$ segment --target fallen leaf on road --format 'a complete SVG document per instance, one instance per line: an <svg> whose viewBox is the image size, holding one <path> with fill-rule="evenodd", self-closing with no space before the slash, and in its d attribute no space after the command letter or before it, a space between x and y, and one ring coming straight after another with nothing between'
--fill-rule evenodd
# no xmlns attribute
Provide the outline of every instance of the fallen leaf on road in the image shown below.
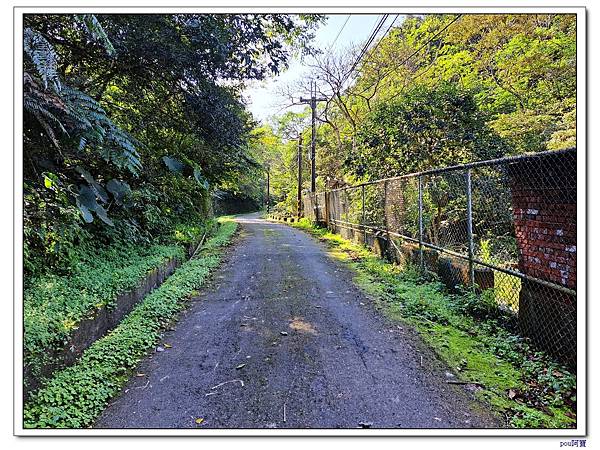
<svg viewBox="0 0 600 450"><path fill-rule="evenodd" d="M167 348L172 348L172 345L168 344L164 344L164 347Z"/></svg>
<svg viewBox="0 0 600 450"><path fill-rule="evenodd" d="M241 369L247 365L244 363L242 364L238 364L240 365L236 366L236 369Z"/></svg>
<svg viewBox="0 0 600 450"><path fill-rule="evenodd" d="M146 375L143 373L137 373L136 376L139 377L143 377Z"/></svg>
<svg viewBox="0 0 600 450"><path fill-rule="evenodd" d="M285 331L281 331L280 334L284 336L287 336L288 334L289 333Z"/></svg>
<svg viewBox="0 0 600 450"><path fill-rule="evenodd" d="M195 418L195 423L198 424L202 424L204 421L204 419L202 418L197 418L196 420Z"/></svg>

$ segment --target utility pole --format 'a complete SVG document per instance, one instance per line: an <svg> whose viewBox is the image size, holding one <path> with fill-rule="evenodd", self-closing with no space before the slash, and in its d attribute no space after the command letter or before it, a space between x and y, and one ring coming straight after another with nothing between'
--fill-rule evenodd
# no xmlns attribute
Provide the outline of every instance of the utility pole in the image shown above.
<svg viewBox="0 0 600 450"><path fill-rule="evenodd" d="M301 216L302 206L302 150L303 152L302 145L302 135L298 135L298 153L297 157L298 171L297 197L297 217L299 220Z"/></svg>
<svg viewBox="0 0 600 450"><path fill-rule="evenodd" d="M266 166L267 178L267 193L266 206L267 214L270 210L270 169L269 165Z"/></svg>
<svg viewBox="0 0 600 450"><path fill-rule="evenodd" d="M316 95L316 82L311 81L311 97L307 99L300 97L300 103L310 104L312 115L312 127L311 150L311 192L316 192L316 114L317 102L322 101L327 101L328 99L323 97L317 98Z"/></svg>

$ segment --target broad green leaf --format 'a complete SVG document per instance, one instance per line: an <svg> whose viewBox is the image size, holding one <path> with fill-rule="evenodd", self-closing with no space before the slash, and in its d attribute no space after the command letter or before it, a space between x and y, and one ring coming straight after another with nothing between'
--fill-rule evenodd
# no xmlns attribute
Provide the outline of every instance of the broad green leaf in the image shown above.
<svg viewBox="0 0 600 450"><path fill-rule="evenodd" d="M77 197L78 202L87 208L91 211L95 211L98 206L99 206L96 200L96 195L94 191L89 187L84 185L79 185L79 193Z"/></svg>
<svg viewBox="0 0 600 450"><path fill-rule="evenodd" d="M168 156L164 156L162 159L165 164L172 172L181 173L185 167L185 164L173 157Z"/></svg>
<svg viewBox="0 0 600 450"><path fill-rule="evenodd" d="M105 189L99 183L95 182L91 183L91 186L98 198L100 198L103 202L107 202L108 200L108 195Z"/></svg>
<svg viewBox="0 0 600 450"><path fill-rule="evenodd" d="M205 189L209 189L209 184L205 177L203 175L201 169L196 167L195 169L194 167L194 177L199 184Z"/></svg>
<svg viewBox="0 0 600 450"><path fill-rule="evenodd" d="M89 184L91 184L95 182L95 180L91 174L86 170L80 166L76 166L75 169Z"/></svg>
<svg viewBox="0 0 600 450"><path fill-rule="evenodd" d="M106 185L106 189L112 194L116 197L119 196L123 196L131 192L131 188L129 187L128 183L115 179L111 179Z"/></svg>
<svg viewBox="0 0 600 450"><path fill-rule="evenodd" d="M105 223L110 226L114 226L114 224L112 220L108 217L107 212L102 206L98 205L95 211L98 217Z"/></svg>
<svg viewBox="0 0 600 450"><path fill-rule="evenodd" d="M78 206L80 211L81 211L83 218L86 223L90 223L93 222L93 217L89 209L84 206L80 204Z"/></svg>

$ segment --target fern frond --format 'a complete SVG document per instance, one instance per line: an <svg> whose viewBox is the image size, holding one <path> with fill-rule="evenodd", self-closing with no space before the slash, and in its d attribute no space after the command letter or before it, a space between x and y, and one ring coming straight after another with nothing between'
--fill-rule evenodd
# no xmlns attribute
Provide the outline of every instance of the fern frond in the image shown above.
<svg viewBox="0 0 600 450"><path fill-rule="evenodd" d="M45 108L38 102L32 99L31 97L25 96L23 106L24 104L24 109L30 112L35 115L40 115L49 120L53 123L64 133L68 135L68 133L61 121L52 113Z"/></svg>
<svg viewBox="0 0 600 450"><path fill-rule="evenodd" d="M111 124L104 110L99 103L86 94L76 89L65 86L60 94L66 105L69 117L76 122L75 127L82 130L87 130L99 126Z"/></svg>
<svg viewBox="0 0 600 450"><path fill-rule="evenodd" d="M53 129L39 112L40 111L34 111L33 114L36 118L45 131L47 135L53 143L57 148L60 148L60 145L58 139L57 139Z"/></svg>
<svg viewBox="0 0 600 450"><path fill-rule="evenodd" d="M61 91L61 86L57 71L58 65L58 57L52 45L39 33L30 28L26 28L23 33L23 42L25 52L29 57L43 81L46 89L48 89L48 84L50 81L56 91Z"/></svg>
<svg viewBox="0 0 600 450"><path fill-rule="evenodd" d="M107 142L112 144L121 150L121 152L117 154L113 154L111 158L114 162L121 165L132 173L137 175L142 168L139 152L138 152L136 147L139 146L139 142L129 134L113 125L109 128L106 140Z"/></svg>
<svg viewBox="0 0 600 450"><path fill-rule="evenodd" d="M89 36L94 40L102 45L105 49L107 53L111 56L115 54L115 50L106 33L97 18L94 14L82 14L80 15L76 15L76 20L83 25Z"/></svg>
<svg viewBox="0 0 600 450"><path fill-rule="evenodd" d="M23 104L24 110L32 114L46 132L56 147L60 148L58 140L56 136L56 132L52 125L57 128L62 132L68 135L67 131L61 120L56 116L66 114L66 106L56 94L42 90L29 73L25 72L24 77Z"/></svg>

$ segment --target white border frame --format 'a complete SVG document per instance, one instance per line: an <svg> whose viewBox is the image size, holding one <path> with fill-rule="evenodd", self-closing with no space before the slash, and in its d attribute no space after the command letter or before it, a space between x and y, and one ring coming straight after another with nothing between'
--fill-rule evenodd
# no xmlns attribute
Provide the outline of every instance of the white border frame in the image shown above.
<svg viewBox="0 0 600 450"><path fill-rule="evenodd" d="M41 7L26 5L14 7L13 25L14 55L14 96L13 100L14 114L14 245L13 250L14 272L14 364L13 433L19 436L430 436L530 436L581 437L587 434L588 391L587 378L587 256L587 214L586 207L587 111L586 96L587 84L586 7L517 7L513 6L503 7L494 6L480 7L429 6L393 7L384 4L380 7L344 6L317 7L306 1L306 6L215 6L197 7L95 6ZM23 323L22 309L23 301L23 262L21 249L23 244L22 171L23 148L21 139L23 114L22 107L22 15L29 13L88 13L92 11L105 14L146 13L302 13L308 12L330 14L366 14L397 13L401 14L456 13L506 14L513 13L533 14L538 13L567 13L577 15L577 117L578 157L577 162L578 178L577 211L579 219L577 224L578 242L577 262L579 269L577 284L578 292L583 293L584 301L577 302L578 364L577 376L578 394L577 429L464 429L231 429L23 429L22 424L23 410L22 341Z"/></svg>

